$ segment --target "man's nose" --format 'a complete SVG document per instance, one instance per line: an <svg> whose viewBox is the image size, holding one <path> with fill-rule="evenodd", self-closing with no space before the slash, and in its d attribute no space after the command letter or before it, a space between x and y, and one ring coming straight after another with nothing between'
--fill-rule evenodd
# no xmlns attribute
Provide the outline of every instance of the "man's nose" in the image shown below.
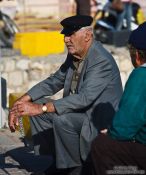
<svg viewBox="0 0 146 175"><path fill-rule="evenodd" d="M70 36L64 36L64 42L66 43L70 41Z"/></svg>

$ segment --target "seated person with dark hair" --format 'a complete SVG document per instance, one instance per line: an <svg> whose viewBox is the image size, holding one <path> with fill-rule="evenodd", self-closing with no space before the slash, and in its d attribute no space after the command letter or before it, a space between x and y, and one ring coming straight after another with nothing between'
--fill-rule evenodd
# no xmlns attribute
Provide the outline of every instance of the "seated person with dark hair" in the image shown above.
<svg viewBox="0 0 146 175"><path fill-rule="evenodd" d="M146 41L145 37L146 29L146 22L141 24L138 28L131 33L129 40L129 49L132 63L135 68L132 72L126 84L124 93L121 100L119 105L119 109L116 113L113 120L112 125L110 129L107 134L101 134L96 138L92 144L91 154L92 160L92 169L93 175L118 174L146 174L146 80L145 82L146 74Z"/></svg>

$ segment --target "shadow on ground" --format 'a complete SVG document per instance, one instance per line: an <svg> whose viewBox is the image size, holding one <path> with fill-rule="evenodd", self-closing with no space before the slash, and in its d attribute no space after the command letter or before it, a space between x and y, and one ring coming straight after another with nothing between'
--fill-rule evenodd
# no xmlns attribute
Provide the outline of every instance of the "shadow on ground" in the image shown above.
<svg viewBox="0 0 146 175"><path fill-rule="evenodd" d="M34 155L34 154L31 148L27 147L18 147L20 148L16 148L6 152L6 157L7 155L12 157L15 161L19 163L21 167L22 168L29 172L40 172L44 171L47 167L49 167L52 161L51 157L47 156L43 155L45 156L38 156ZM8 166L7 164L6 166Z"/></svg>

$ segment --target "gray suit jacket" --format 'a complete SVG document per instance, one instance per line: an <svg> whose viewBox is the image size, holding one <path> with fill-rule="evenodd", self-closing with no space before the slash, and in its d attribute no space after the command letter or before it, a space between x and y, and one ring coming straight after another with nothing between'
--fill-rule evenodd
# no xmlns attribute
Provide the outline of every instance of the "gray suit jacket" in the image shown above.
<svg viewBox="0 0 146 175"><path fill-rule="evenodd" d="M68 55L65 63L61 66L59 70L50 77L33 87L28 93L32 98L32 100L36 100L44 96L50 96L54 94L63 88L64 88L64 94L63 98L53 101L58 115L62 115L66 113L80 112L84 112L86 115L81 131L80 138L80 144L81 156L84 161L86 159L90 149L91 142L97 135L99 129L107 128L110 124L112 120L115 110L117 110L118 104L122 94L122 86L119 71L117 66L112 56L103 47L98 41L94 41L91 46L85 58L84 64L80 75L75 94L70 94L70 89L73 72L73 68L74 69L72 56Z"/></svg>

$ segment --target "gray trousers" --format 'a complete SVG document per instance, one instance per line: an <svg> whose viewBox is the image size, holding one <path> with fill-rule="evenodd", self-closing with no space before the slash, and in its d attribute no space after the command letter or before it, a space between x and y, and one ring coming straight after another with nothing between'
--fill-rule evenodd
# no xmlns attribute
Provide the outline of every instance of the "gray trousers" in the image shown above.
<svg viewBox="0 0 146 175"><path fill-rule="evenodd" d="M79 166L81 165L80 149L79 145L80 141L80 134L83 122L85 118L86 117L84 113L69 113L59 116L55 113L44 113L44 114L37 116L30 117L31 128L33 141L34 145L34 150L36 155L45 155L52 156L53 159L55 164L56 164L56 168L69 168Z"/></svg>

